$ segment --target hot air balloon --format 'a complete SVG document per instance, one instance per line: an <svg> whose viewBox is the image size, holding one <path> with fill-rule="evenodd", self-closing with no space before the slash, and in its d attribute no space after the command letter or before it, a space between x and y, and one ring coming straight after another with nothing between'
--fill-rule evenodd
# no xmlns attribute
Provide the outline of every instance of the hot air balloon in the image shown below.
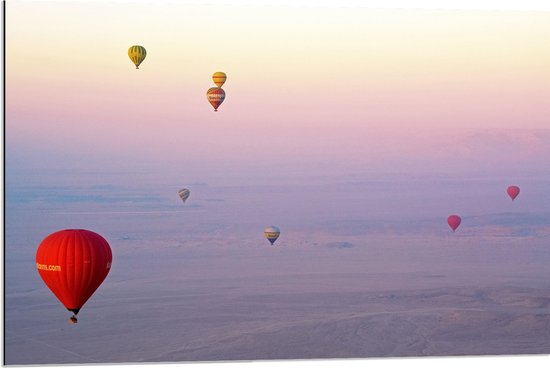
<svg viewBox="0 0 550 368"><path fill-rule="evenodd" d="M128 54L129 57L135 65L137 70L138 68L139 70L139 65L142 63L146 56L146 52L145 47L137 45L136 45L129 47Z"/></svg>
<svg viewBox="0 0 550 368"><path fill-rule="evenodd" d="M450 215L447 220L447 221L453 232L457 229L461 222L461 220L460 216L456 215Z"/></svg>
<svg viewBox="0 0 550 368"><path fill-rule="evenodd" d="M215 110L213 111L217 111L217 109L223 102L225 98L225 93L223 89L218 87L213 87L207 90L207 98L210 103L214 108Z"/></svg>
<svg viewBox="0 0 550 368"><path fill-rule="evenodd" d="M226 74L223 72L215 72L212 77L213 80L217 87L222 87L222 86L225 82L227 78Z"/></svg>
<svg viewBox="0 0 550 368"><path fill-rule="evenodd" d="M269 226L264 229L264 235L270 242L273 246L274 243L278 238L280 234L280 229L274 226Z"/></svg>
<svg viewBox="0 0 550 368"><path fill-rule="evenodd" d="M184 203L188 198L190 194L190 190L185 188L178 191L178 194Z"/></svg>
<svg viewBox="0 0 550 368"><path fill-rule="evenodd" d="M49 234L40 244L36 253L36 265L39 274L48 287L64 306L74 314L69 320L73 323L77 322L76 315L91 296L102 283L111 269L112 257L111 249L107 241L97 233L82 229L68 229Z"/></svg>
<svg viewBox="0 0 550 368"><path fill-rule="evenodd" d="M511 197L512 201L518 196L520 192L520 188L517 186L509 186L507 189L507 194Z"/></svg>

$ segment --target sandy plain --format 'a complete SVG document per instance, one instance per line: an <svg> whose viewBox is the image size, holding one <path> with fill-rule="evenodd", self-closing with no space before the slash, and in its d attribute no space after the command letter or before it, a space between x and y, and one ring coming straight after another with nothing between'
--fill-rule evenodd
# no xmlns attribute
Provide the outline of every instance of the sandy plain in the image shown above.
<svg viewBox="0 0 550 368"><path fill-rule="evenodd" d="M6 219L5 364L46 364L340 358L536 354L550 353L550 206L540 199L548 182L530 182L516 203L505 197L499 181L442 182L420 181L411 183L375 181L309 185L216 187L198 183L191 185L192 196L186 205L180 204L174 185L124 186L71 184L63 187L18 187L8 192ZM34 254L41 239L55 230L79 227L97 231L110 242L113 252L113 268L106 280L82 309L77 326L66 323L69 315L45 286L35 270ZM262 236L263 227L273 224L283 229L276 246L271 246ZM464 222L454 234L444 221L451 212L461 213Z"/></svg>

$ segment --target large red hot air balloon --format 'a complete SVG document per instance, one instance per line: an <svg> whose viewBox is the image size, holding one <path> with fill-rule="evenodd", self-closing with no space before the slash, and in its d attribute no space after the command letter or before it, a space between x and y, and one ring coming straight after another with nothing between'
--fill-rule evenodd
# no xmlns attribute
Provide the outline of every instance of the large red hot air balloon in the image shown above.
<svg viewBox="0 0 550 368"><path fill-rule="evenodd" d="M225 93L223 89L218 87L212 87L207 90L207 98L210 104L214 107L215 111L217 111L218 107L222 104L225 98Z"/></svg>
<svg viewBox="0 0 550 368"><path fill-rule="evenodd" d="M507 194L511 197L512 201L517 197L520 192L520 188L517 186L509 186L507 189Z"/></svg>
<svg viewBox="0 0 550 368"><path fill-rule="evenodd" d="M77 229L60 230L49 235L42 241L37 250L36 257L36 265L39 274L48 287L66 308L74 314L69 321L76 323L76 315L82 307L100 285L106 277L110 270L112 261L112 254L109 244L102 236L89 230Z"/></svg>
<svg viewBox="0 0 550 368"><path fill-rule="evenodd" d="M457 229L461 222L461 220L460 216L456 215L450 215L447 220L447 221L453 232Z"/></svg>

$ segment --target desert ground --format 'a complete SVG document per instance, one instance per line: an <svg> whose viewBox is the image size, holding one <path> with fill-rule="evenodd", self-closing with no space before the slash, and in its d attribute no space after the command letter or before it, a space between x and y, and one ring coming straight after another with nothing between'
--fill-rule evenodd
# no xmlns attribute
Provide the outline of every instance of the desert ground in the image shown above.
<svg viewBox="0 0 550 368"><path fill-rule="evenodd" d="M550 354L550 209L544 195L549 181L535 179L523 184L521 195L513 203L504 193L507 182L497 179L448 180L438 179L391 180L390 179L263 185L216 186L203 183L182 183L193 192L185 205L177 197L178 184L167 182L103 185L70 180L64 185L7 186L5 249L5 363L11 365L34 364L148 362L289 359L541 354ZM79 323L73 326L66 321L70 315L47 288L36 271L34 257L40 241L49 233L66 228L85 228L102 234L113 250L113 269L79 314ZM262 235L264 226L279 225L282 234L273 247ZM454 234L446 224L447 215L458 212L464 221Z"/></svg>

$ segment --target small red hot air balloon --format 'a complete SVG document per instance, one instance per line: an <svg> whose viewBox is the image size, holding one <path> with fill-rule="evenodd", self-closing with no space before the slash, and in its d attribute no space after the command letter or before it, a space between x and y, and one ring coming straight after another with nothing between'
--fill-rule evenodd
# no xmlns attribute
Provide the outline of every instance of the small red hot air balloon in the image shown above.
<svg viewBox="0 0 550 368"><path fill-rule="evenodd" d="M68 229L49 234L40 244L36 253L36 265L39 274L48 287L66 308L75 314L69 319L73 323L77 322L76 315L82 307L104 280L110 271L112 260L112 253L108 242L100 235L92 231L80 229Z"/></svg>
<svg viewBox="0 0 550 368"><path fill-rule="evenodd" d="M213 87L208 89L207 94L207 98L210 104L214 107L215 111L217 111L218 107L222 104L225 98L225 93L223 89L218 87Z"/></svg>
<svg viewBox="0 0 550 368"><path fill-rule="evenodd" d="M507 189L507 194L511 197L512 201L518 196L520 192L520 188L517 186L509 186Z"/></svg>
<svg viewBox="0 0 550 368"><path fill-rule="evenodd" d="M453 232L457 229L461 222L461 220L460 216L456 215L450 215L447 220L447 221Z"/></svg>

